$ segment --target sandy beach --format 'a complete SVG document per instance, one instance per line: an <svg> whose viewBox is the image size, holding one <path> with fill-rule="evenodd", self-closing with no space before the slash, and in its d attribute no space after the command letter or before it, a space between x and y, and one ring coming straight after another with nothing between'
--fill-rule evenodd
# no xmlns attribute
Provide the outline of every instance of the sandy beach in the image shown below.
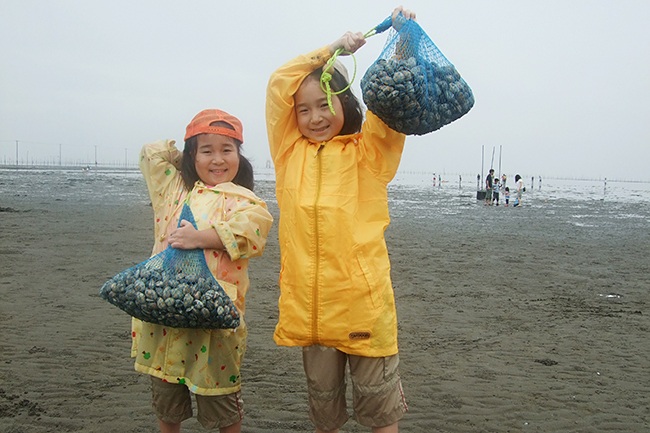
<svg viewBox="0 0 650 433"><path fill-rule="evenodd" d="M565 223L573 212L570 206L555 209L552 216L532 207L517 209L486 207L479 203L467 208L463 217L424 218L416 212L396 212L386 233L398 310L401 375L410 411L400 424L402 432L650 432L650 309L650 233L647 220L625 219L598 230ZM122 270L148 258L152 243L152 210L142 199L118 205L47 195L3 194L0 200L0 329L0 431L7 433L76 432L157 432L157 422L150 408L149 377L136 373L130 356L130 317L100 298L97 292L104 282ZM272 336L277 317L279 258L277 224L273 226L264 257L251 261L251 289L247 298L248 350L242 370L245 432L313 432L307 413L307 401L300 349L275 346ZM271 212L278 218L271 185L257 192L268 201ZM194 419L183 423L183 431L205 431ZM369 431L350 419L342 432ZM507 227L485 223L507 215Z"/></svg>

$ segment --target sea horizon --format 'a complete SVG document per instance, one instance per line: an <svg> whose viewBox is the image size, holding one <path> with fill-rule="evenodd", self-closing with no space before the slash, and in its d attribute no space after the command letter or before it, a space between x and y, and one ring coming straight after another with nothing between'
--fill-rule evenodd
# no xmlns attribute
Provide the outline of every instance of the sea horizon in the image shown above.
<svg viewBox="0 0 650 433"><path fill-rule="evenodd" d="M137 163L124 164L88 163L68 163L66 164L0 164L0 170L14 171L19 170L88 171L97 170L95 171L116 172L131 171L140 172ZM418 183L432 181L435 174L437 185L441 178L443 184L459 182L459 176L462 177L462 183L470 183L477 180L477 176L484 180L489 170L485 169L482 173L478 173L450 171L429 171L405 169L399 169L393 181L414 181ZM650 183L650 179L624 178L601 176L585 176L553 175L542 176L538 175L521 175L529 184L532 176L536 184L540 178L544 180L563 180L613 183L617 182L630 183ZM270 176L274 177L274 167L264 167L253 164L255 176L261 180L268 180ZM507 177L514 183L514 173Z"/></svg>
<svg viewBox="0 0 650 433"><path fill-rule="evenodd" d="M6 206L7 202L41 196L44 203L52 200L114 204L124 203L129 200L148 203L149 199L144 179L137 167L81 166L0 166L0 206ZM523 207L547 210L553 208L600 205L604 203L632 205L638 208L633 213L650 222L650 182L595 179L546 178L524 177ZM388 186L388 197L391 215L397 215L404 211L399 204L409 203L414 207L423 211L425 216L461 213L468 209L485 204L479 192L483 190L483 181L475 176L443 174L436 174L435 184L432 173L409 171L399 171ZM264 168L255 170L255 192L266 201L275 203L275 176L273 168ZM509 176L506 183L510 190L510 208L516 198L514 176ZM499 199L500 207L505 207L505 195L502 190Z"/></svg>

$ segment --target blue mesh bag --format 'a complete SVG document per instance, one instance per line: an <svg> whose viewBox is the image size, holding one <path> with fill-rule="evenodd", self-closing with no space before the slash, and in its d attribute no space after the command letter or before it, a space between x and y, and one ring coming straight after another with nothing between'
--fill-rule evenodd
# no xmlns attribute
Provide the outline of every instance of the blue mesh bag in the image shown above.
<svg viewBox="0 0 650 433"><path fill-rule="evenodd" d="M202 249L186 250L170 247L145 261L118 274L104 284L100 290L101 297L136 318L146 322L179 328L225 329L238 327L240 323L240 314L229 297L210 272ZM185 202L178 222L186 220L197 228L192 212Z"/></svg>
<svg viewBox="0 0 650 433"><path fill-rule="evenodd" d="M474 97L470 88L457 71L426 34L416 21L405 19L400 12L393 25L391 16L373 29L375 34L390 29L385 46L379 57L366 72L360 83L364 102L370 110L394 130L409 135L421 135L437 130L467 114L474 105Z"/></svg>

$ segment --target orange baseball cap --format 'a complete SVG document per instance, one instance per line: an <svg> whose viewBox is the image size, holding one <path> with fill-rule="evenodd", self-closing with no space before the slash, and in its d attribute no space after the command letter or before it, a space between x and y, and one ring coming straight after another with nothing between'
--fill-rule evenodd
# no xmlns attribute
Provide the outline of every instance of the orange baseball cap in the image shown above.
<svg viewBox="0 0 650 433"><path fill-rule="evenodd" d="M216 109L207 109L202 111L194 117L186 129L185 140L200 134L217 134L234 138L243 144L243 126L239 119L223 111ZM221 126L209 126L215 122L225 122L234 129L225 128Z"/></svg>

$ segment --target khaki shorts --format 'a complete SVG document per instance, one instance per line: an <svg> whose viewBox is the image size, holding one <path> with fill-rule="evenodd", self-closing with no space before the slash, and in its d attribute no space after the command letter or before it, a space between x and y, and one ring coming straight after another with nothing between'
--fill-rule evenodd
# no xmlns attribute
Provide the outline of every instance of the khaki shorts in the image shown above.
<svg viewBox="0 0 650 433"><path fill-rule="evenodd" d="M310 407L309 412L312 421L320 430L329 431L339 429L348 419L346 404L346 365L349 361L350 376L353 387L353 399L354 417L359 424L369 427L382 427L391 425L400 420L408 409L405 400L398 371L399 355L380 358L371 358L345 354L337 349L317 346L303 347L303 361L308 383L309 403Z"/></svg>
<svg viewBox="0 0 650 433"><path fill-rule="evenodd" d="M190 391L185 385L170 383L158 378L151 376L152 394L152 405L155 413L159 420L172 424L179 423L193 416ZM197 409L197 420L206 429L224 428L237 423L243 418L243 403L240 390L238 392L226 395L207 396L195 394Z"/></svg>

